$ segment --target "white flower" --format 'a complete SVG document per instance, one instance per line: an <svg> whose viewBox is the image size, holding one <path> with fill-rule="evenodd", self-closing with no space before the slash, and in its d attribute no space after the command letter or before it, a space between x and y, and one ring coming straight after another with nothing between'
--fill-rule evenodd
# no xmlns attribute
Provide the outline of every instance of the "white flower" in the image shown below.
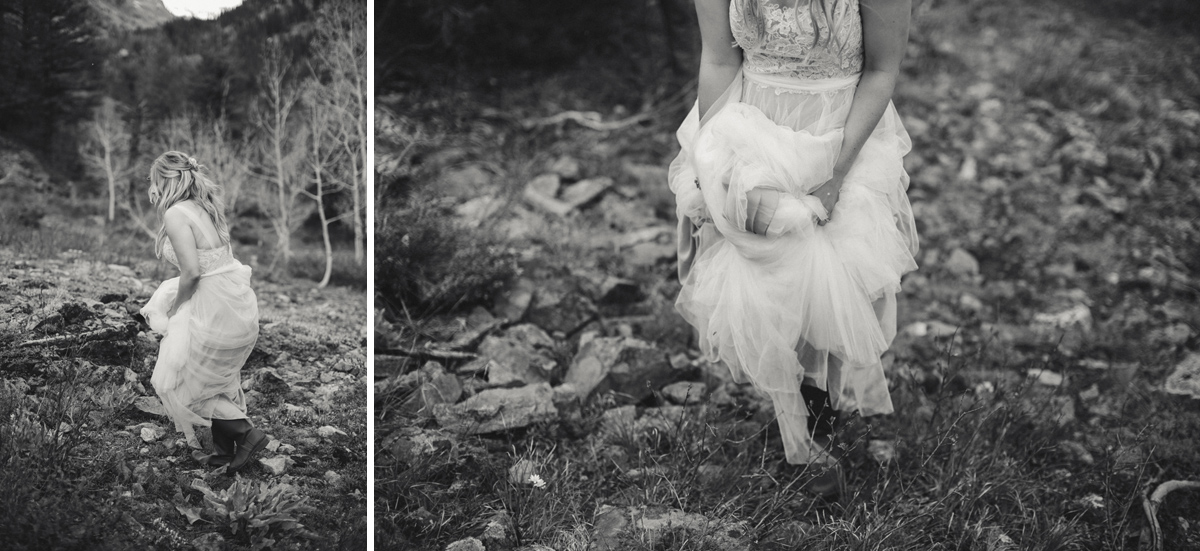
<svg viewBox="0 0 1200 551"><path fill-rule="evenodd" d="M529 479L535 488L541 489L545 488L546 484L544 480L540 476L536 474L531 474Z"/></svg>

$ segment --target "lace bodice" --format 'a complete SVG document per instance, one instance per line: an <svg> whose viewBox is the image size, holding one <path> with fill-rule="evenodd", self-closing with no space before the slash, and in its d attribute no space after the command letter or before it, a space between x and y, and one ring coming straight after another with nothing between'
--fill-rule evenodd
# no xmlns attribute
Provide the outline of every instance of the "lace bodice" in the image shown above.
<svg viewBox="0 0 1200 551"><path fill-rule="evenodd" d="M233 260L232 251L228 245L223 245L218 247L207 249L198 249L198 256L200 271L202 275ZM162 256L169 262L177 268L179 267L178 258L171 243L168 239L163 245Z"/></svg>
<svg viewBox="0 0 1200 551"><path fill-rule="evenodd" d="M755 45L754 22L745 20L741 7L742 0L732 0L730 10L730 23L734 38L744 53L743 67L752 72L803 79L821 79L852 76L863 70L863 42L859 0L835 0L835 31L840 42L829 39L831 35L824 18L818 18L821 41L814 46L813 20L805 0L799 0L799 8L783 6L766 0L748 0L758 2L765 25L764 37Z"/></svg>

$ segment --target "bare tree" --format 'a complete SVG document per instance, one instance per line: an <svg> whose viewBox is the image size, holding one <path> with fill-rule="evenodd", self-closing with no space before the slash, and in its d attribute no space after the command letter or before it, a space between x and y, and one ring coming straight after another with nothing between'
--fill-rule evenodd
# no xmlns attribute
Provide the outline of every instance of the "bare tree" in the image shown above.
<svg viewBox="0 0 1200 551"><path fill-rule="evenodd" d="M326 3L321 9L317 25L314 52L326 83L320 97L336 115L331 120L329 129L332 139L345 155L345 169L348 173L343 181L351 196L351 210L347 218L354 232L354 259L361 266L365 259L365 198L368 178L367 167L368 144L366 7L364 2L343 1Z"/></svg>
<svg viewBox="0 0 1200 551"><path fill-rule="evenodd" d="M273 270L280 261L285 271L292 255L290 243L292 233L303 223L305 213L311 210L311 205L299 205L296 200L304 190L305 180L300 176L301 158L306 152L304 142L306 133L293 120L294 111L301 100L302 90L293 80L291 73L292 62L277 41L271 40L265 52L264 66L259 78L261 95L257 113L257 125L262 137L259 144L265 170L260 175L266 182L261 205L277 236L277 246L269 268Z"/></svg>
<svg viewBox="0 0 1200 551"><path fill-rule="evenodd" d="M310 176L314 191L303 191L303 193L315 202L321 226L325 258L325 272L317 288L325 288L331 279L333 260L332 244L329 233L329 225L353 211L331 219L326 214L326 196L337 188L345 187L344 182L338 182L334 177L339 158L343 156L336 144L331 143L331 138L336 138L336 126L333 122L338 115L334 104L329 101L330 91L328 86L323 86L315 81L310 81L310 85L306 91L308 109L309 139L309 152L307 163L311 171Z"/></svg>
<svg viewBox="0 0 1200 551"><path fill-rule="evenodd" d="M124 180L130 169L128 160L129 135L122 117L120 104L106 96L94 110L92 119L85 124L86 129L85 138L81 145L80 152L86 164L105 179L108 197L107 222L112 224L115 220L119 183Z"/></svg>

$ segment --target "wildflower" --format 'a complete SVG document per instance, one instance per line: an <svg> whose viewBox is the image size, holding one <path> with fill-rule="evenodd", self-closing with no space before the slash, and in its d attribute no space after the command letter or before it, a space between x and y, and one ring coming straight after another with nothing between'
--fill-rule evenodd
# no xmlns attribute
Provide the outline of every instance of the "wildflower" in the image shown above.
<svg viewBox="0 0 1200 551"><path fill-rule="evenodd" d="M541 489L545 488L546 484L544 480L540 476L536 474L531 474L529 479L535 488Z"/></svg>

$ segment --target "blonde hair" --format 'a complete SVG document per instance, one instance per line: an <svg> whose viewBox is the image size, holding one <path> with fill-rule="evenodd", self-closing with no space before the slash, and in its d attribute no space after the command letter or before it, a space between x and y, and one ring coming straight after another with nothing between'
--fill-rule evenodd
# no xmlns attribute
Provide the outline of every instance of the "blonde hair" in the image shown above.
<svg viewBox="0 0 1200 551"><path fill-rule="evenodd" d="M821 27L817 21L824 22L825 28L829 30L829 36L825 37L826 41L835 45L840 53L845 47L844 38L837 35L836 31L846 14L846 9L838 9L844 0L792 0L792 6L797 25L800 26L800 10L802 2L807 2L810 16L810 24L814 34L813 47L817 46L822 40ZM753 43L757 44L762 40L766 32L766 23L760 9L760 0L740 0L740 8L745 19L751 23L754 36Z"/></svg>
<svg viewBox="0 0 1200 551"><path fill-rule="evenodd" d="M165 213L169 208L182 201L193 200L208 214L216 229L221 243L227 245L230 241L229 228L224 212L225 208L221 188L201 172L204 167L196 162L195 158L179 151L168 151L157 158L152 164L149 177L151 188L158 188L160 193L155 205L163 225L158 231L155 248L156 256L161 256L166 237Z"/></svg>

